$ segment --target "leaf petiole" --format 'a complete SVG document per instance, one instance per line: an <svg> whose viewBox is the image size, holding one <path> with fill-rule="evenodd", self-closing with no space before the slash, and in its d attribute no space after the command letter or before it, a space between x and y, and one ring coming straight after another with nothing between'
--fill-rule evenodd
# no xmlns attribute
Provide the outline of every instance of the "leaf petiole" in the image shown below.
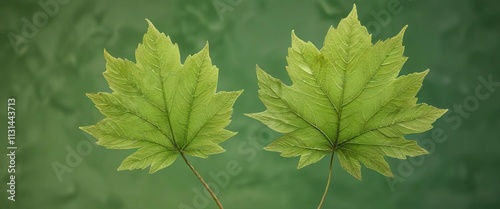
<svg viewBox="0 0 500 209"><path fill-rule="evenodd" d="M317 209L321 209L322 206L326 197L330 184L331 180L333 167L334 157L334 153L332 153L330 160L330 162L328 178L325 190L321 200L319 204Z"/></svg>
<svg viewBox="0 0 500 209"><path fill-rule="evenodd" d="M207 183L206 183L202 177L194 168L189 162L185 156L183 152L180 152L181 155L184 160L189 167L192 171L197 177L198 178L205 188L210 194L216 203L219 208L219 209L223 209L223 207L221 203L218 199L215 194L211 189Z"/></svg>

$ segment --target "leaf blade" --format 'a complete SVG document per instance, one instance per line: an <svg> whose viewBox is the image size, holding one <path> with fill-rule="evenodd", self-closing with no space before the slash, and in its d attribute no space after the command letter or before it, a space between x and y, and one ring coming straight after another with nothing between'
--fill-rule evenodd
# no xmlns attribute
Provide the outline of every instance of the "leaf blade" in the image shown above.
<svg viewBox="0 0 500 209"><path fill-rule="evenodd" d="M210 61L208 44L198 53L187 58L183 65L180 61L180 55L178 45L173 43L168 36L158 31L148 19L148 29L136 51L136 63L126 60L114 57L105 50L106 71L103 73L113 93L105 93L87 94L105 118L96 124L79 128L97 138L97 144L110 149L139 149L123 160L118 170L129 170L150 168L148 172L153 173L172 164L180 153L206 158L210 155L226 151L218 144L237 134L224 128L230 123L234 103L243 91L223 92L217 92L218 69Z"/></svg>
<svg viewBox="0 0 500 209"><path fill-rule="evenodd" d="M342 167L355 178L361 179L361 164L386 176L393 176L388 163L384 160L385 156L402 159L429 153L414 141L405 139L403 135L423 132L432 128L431 124L447 111L425 104L417 104L416 96L428 71L397 76L407 59L404 55L403 37L406 30L406 26L395 37L372 44L370 35L365 27L358 20L355 6L350 14L340 22L337 28L331 27L328 31L322 49L317 49L312 43L303 41L292 32L292 42L288 52L286 70L292 81L292 86L286 85L257 67L257 74L259 85L259 97L267 109L263 112L246 115L260 121L274 130L285 134L264 148L269 151L280 152L283 157L300 157L298 168L315 163L328 154L336 153Z"/></svg>

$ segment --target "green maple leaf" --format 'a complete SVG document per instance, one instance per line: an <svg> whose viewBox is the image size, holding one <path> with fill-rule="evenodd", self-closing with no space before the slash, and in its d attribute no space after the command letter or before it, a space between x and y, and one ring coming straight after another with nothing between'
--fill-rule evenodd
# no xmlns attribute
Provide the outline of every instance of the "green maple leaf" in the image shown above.
<svg viewBox="0 0 500 209"><path fill-rule="evenodd" d="M336 153L342 167L357 179L361 179L361 164L386 176L393 176L384 156L402 159L429 153L414 141L405 139L403 135L423 132L432 128L431 124L447 111L425 104L417 104L416 95L428 70L398 77L399 72L407 59L403 54L404 48L402 44L403 35L406 27L395 37L372 44L371 36L358 20L355 6L349 16L341 21L336 29L331 27L326 36L323 48L318 49L310 42L304 42L292 32L292 45L289 49L287 59L288 65L286 69L294 85L288 86L257 67L257 74L259 86L259 97L268 109L264 112L247 114L251 117L260 121L272 129L285 134L264 148L267 150L279 152L285 157L300 156L298 169L316 162L327 155Z"/></svg>
<svg viewBox="0 0 500 209"><path fill-rule="evenodd" d="M205 158L209 155L220 153L226 151L218 144L237 134L224 129L230 122L233 104L242 91L228 92L216 92L218 75L218 69L212 65L209 55L208 43L198 54L187 57L183 65L180 61L180 55L178 45L172 43L170 38L161 33L148 20L149 28L143 39L143 43L139 45L136 51L136 63L126 60L113 57L105 51L106 69L104 76L113 92L107 93L87 94L106 118L94 125L80 128L95 137L98 144L110 149L139 149L123 161L118 170L144 169L149 166L151 174L172 164L179 155L188 155Z"/></svg>

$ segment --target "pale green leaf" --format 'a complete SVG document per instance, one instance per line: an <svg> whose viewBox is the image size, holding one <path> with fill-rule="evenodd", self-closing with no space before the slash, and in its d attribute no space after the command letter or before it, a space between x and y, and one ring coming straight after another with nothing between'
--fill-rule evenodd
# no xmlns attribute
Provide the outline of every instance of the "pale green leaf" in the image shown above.
<svg viewBox="0 0 500 209"><path fill-rule="evenodd" d="M150 166L150 174L172 164L181 152L190 155L203 158L226 151L219 144L236 134L224 128L230 123L233 104L242 91L230 92L216 92L218 75L218 70L210 61L208 44L197 54L187 57L183 65L180 61L179 47L171 41L169 37L158 31L149 20L148 30L136 51L136 63L126 60L113 57L105 50L106 68L104 76L113 92L107 93L87 94L106 118L94 125L80 128L97 138L97 144L110 149L139 149L124 160L118 170L144 169Z"/></svg>
<svg viewBox="0 0 500 209"><path fill-rule="evenodd" d="M327 155L336 153L342 167L356 178L361 179L361 164L386 176L393 176L390 168L383 156L404 159L408 156L416 156L427 154L426 150L419 146L415 141L405 139L403 135L423 132L432 128L431 124L447 111L424 104L417 104L417 95L427 71L397 77L407 58L403 56L404 49L402 42L406 27L395 37L372 44L370 35L365 27L358 22L356 7L346 18L341 20L337 28L330 27L322 48L318 49L310 42L304 42L292 32L292 44L288 51L286 70L293 84L289 87L257 67L257 74L259 86L259 97L267 108L264 112L248 114L274 130L285 134L264 148L267 150L279 152L285 157L300 156L298 169L316 162Z"/></svg>

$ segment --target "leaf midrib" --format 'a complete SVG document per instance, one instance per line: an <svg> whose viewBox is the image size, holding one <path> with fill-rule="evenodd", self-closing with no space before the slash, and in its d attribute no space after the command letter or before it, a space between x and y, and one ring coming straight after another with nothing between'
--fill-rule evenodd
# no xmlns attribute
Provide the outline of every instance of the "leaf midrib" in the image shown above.
<svg viewBox="0 0 500 209"><path fill-rule="evenodd" d="M388 58L390 54L391 53L393 52L397 45L395 44L394 44L391 49L389 53L387 54L382 62L380 62L379 66L377 68L375 73L373 73L373 74L367 82L366 81L362 88L354 98L350 101L344 105L342 106L347 106L349 104L354 101L363 93L367 86L370 82L380 71L381 67L385 62ZM364 50L366 50L365 48Z"/></svg>
<svg viewBox="0 0 500 209"><path fill-rule="evenodd" d="M340 146L344 145L350 141L354 140L359 137L370 132L374 131L391 126L396 125L403 123L409 122L413 120L415 120L418 118L413 118L413 117L407 120L399 121L397 123L393 123L382 126L365 131L358 135L350 138L350 139L344 141L338 146ZM420 116L420 117L424 117L433 114L431 113L427 113L429 114L421 115Z"/></svg>
<svg viewBox="0 0 500 209"><path fill-rule="evenodd" d="M164 89L164 80L162 76L162 69L160 65L159 66L160 60L158 56L158 53L157 48L161 45L158 43L158 39L157 34L155 34L153 42L155 43L154 47L150 48L155 52L153 56L153 57L159 65L155 66L159 69L158 75L151 69L152 72L159 77L160 80L162 97L164 102L165 110L167 119L169 123L169 128L172 135L172 139L171 139L167 137L172 143L178 152L181 152L177 144L174 131L173 132L172 124L170 116L170 110L168 109L168 105ZM174 91L174 95L175 93L177 91ZM164 135L166 135L165 132Z"/></svg>
<svg viewBox="0 0 500 209"><path fill-rule="evenodd" d="M330 141L328 136L318 127L309 121L304 117L302 116L297 112L282 98L280 94L279 94L272 88L266 83L264 82L260 83L264 85L269 89L287 106L289 110L297 116L320 132L326 139ZM282 85L281 82L280 85Z"/></svg>
<svg viewBox="0 0 500 209"><path fill-rule="evenodd" d="M188 134L191 117L192 110L194 103L194 101L197 97L197 95L192 95L192 100L191 100L188 114L188 118L185 133L185 139L187 143L181 148L180 149L181 151L187 148L192 141L192 140L188 142ZM193 92L193 94L195 94L197 90L199 82L200 76L200 70L196 71L196 83ZM208 120L197 132L193 137L193 141L194 139L202 128L205 127L208 122ZM206 58L204 55L203 58L202 63L204 63L206 59ZM199 63L196 63L197 67L201 67L197 64Z"/></svg>
<svg viewBox="0 0 500 209"><path fill-rule="evenodd" d="M199 128L197 132L193 137L193 140L192 140L183 147L183 149L187 148L194 140L198 135L200 132L200 131L204 129L208 123L208 121L209 121L219 113L228 102L232 102L228 99L224 104L225 105L221 105L221 108L208 119L206 123L205 122L201 128L200 126L200 130Z"/></svg>
<svg viewBox="0 0 500 209"><path fill-rule="evenodd" d="M347 68L351 61L350 57L351 55L351 47L350 43L352 42L352 37L353 29L351 25L347 42L348 41L349 43L345 46L349 46L346 52L348 60L346 63L346 61L342 59L342 60L345 64L346 65L342 67L344 74L342 77L342 93L340 99L340 106L339 112L337 116L337 130L334 145L333 150L337 150L338 148L338 143L340 135L341 129L340 131L341 124L342 114L344 106L343 104L344 102L345 92L346 78ZM344 49L340 47L338 47L342 50ZM335 64L331 65L334 66L334 65Z"/></svg>
<svg viewBox="0 0 500 209"><path fill-rule="evenodd" d="M140 95L140 96L145 98L147 102L151 104L161 111L165 113L166 113L166 111L160 108L157 104L153 103L150 99L144 92L142 88L140 88L134 80L130 80L128 76L121 70L119 70L117 69L122 69L118 67L114 61L113 62L109 62L109 64L113 65L114 68L118 71L121 76L125 78L125 79L132 87L133 88L137 90ZM130 62L129 60L119 59L121 58L114 58L123 62ZM139 69L141 68L134 63L130 63ZM122 94L125 95L127 94Z"/></svg>
<svg viewBox="0 0 500 209"><path fill-rule="evenodd" d="M311 70L311 74L312 74L317 85L327 98L329 100L330 104L335 110L337 113L338 114L339 114L339 110L338 109L333 102L332 98L330 96L325 90L322 85L318 82L318 78L314 72L314 70ZM319 129L319 126L318 129L325 137L328 141L332 149L334 148L334 143L330 138L330 137L326 135L323 131ZM302 58L305 62L306 59L302 51L298 53ZM308 65L307 63L304 64ZM320 65L321 67L321 62ZM311 67L310 65L309 67ZM320 53L321 55L321 52Z"/></svg>
<svg viewBox="0 0 500 209"><path fill-rule="evenodd" d="M351 102L356 100L363 92L368 84L380 71L381 67L385 62L388 58L391 52L392 53L393 52L397 45L398 44L394 44L391 49L389 53L387 54L382 62L380 62L379 66L378 66L376 71L367 82L366 81L362 88L354 98L346 104L344 106L342 103L342 107L341 109L342 111L343 107L351 103ZM378 129L372 129L372 130L364 132L345 141L340 144L339 147L344 145L347 142L362 135L366 133ZM364 124L368 123L371 118L375 115L386 105L396 97L393 97L392 99L388 101L383 105L381 107L378 111L371 115L369 119ZM343 98L345 90L344 88L345 86L345 82L343 84L344 84L342 94L342 102L344 98ZM336 143L337 146L338 140L338 135L337 135ZM340 127L340 117L342 116L339 116L339 125ZM337 133L338 134L340 133L339 127ZM344 80L345 81L345 75L343 78ZM398 94L399 95L402 93Z"/></svg>
<svg viewBox="0 0 500 209"><path fill-rule="evenodd" d="M165 136L165 138L169 139L171 142L171 140L165 132L156 124L150 121L150 120L134 111L131 110L122 105L119 105L115 104L112 106L118 107L116 108L122 109L123 112L126 113L133 115L144 121L149 124L153 126ZM149 141L151 140L146 140L150 142L156 143L157 142ZM165 145L161 145L162 147L166 147Z"/></svg>

